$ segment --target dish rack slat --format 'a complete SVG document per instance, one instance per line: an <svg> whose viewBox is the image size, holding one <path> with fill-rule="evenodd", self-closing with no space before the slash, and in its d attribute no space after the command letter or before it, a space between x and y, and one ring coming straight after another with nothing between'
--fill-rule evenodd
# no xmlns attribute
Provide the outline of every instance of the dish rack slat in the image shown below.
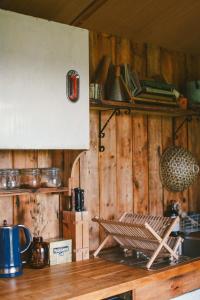
<svg viewBox="0 0 200 300"><path fill-rule="evenodd" d="M132 249L139 251L143 253L150 258L146 266L148 270L149 269L157 257L163 257L170 256L175 259L178 259L178 250L179 246L183 239L180 237L170 237L170 233L172 232L173 228L179 221L179 216L173 219L168 217L155 216L147 215L141 215L130 213L124 213L121 218L117 221L105 220L101 218L96 217L91 220L98 222L101 227L103 227L107 234L106 238L103 241L98 248L94 253L94 256L97 256L100 251L106 243L110 236L114 238L123 248Z"/></svg>

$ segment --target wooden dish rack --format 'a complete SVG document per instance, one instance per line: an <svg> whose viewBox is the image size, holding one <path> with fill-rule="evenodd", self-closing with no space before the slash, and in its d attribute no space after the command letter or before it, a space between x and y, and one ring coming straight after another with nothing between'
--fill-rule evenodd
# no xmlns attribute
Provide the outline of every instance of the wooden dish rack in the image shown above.
<svg viewBox="0 0 200 300"><path fill-rule="evenodd" d="M171 237L170 234L175 226L179 221L179 216L173 219L168 217L155 216L147 215L140 215L126 212L122 216L118 221L104 220L104 219L95 217L92 220L99 223L99 225L103 227L107 234L106 238L102 242L98 248L94 253L95 258L108 240L110 236L114 238L122 247L128 249L132 249L141 252L149 258L146 266L148 270L151 266L157 257L170 257L173 259L178 260L178 252L180 244L184 240L180 237Z"/></svg>

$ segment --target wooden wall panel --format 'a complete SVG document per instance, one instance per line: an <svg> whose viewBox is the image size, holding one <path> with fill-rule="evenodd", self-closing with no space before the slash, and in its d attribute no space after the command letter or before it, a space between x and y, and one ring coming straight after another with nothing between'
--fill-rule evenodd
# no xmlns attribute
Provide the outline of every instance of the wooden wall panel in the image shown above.
<svg viewBox="0 0 200 300"><path fill-rule="evenodd" d="M186 77L186 55L183 53L178 52L174 52L172 55L174 56L172 57L173 63L173 82L176 86L178 90L182 93L186 92L185 91Z"/></svg>
<svg viewBox="0 0 200 300"><path fill-rule="evenodd" d="M147 128L148 130L147 123L147 116L136 115L132 117L133 125L133 151L132 155L133 165L133 209L135 213L148 214L149 205L148 204L149 198L148 189L149 191L148 178L149 175L148 170L148 149Z"/></svg>
<svg viewBox="0 0 200 300"><path fill-rule="evenodd" d="M130 64L131 62L131 42L128 40L124 38L118 38L120 37L116 38L116 45L115 62L118 66L119 65L123 63L126 64Z"/></svg>
<svg viewBox="0 0 200 300"><path fill-rule="evenodd" d="M100 192L99 187L99 164L98 141L98 114L92 110L90 120L90 150L83 153L80 158L80 186L84 189L85 193L85 206L89 213L90 222L89 223L89 228L90 250L94 250L98 247L99 241L99 228L98 224L91 221L92 217L100 215L99 192Z"/></svg>
<svg viewBox="0 0 200 300"><path fill-rule="evenodd" d="M104 55L109 55L111 59L111 63L115 63L116 58L115 57L116 51L115 47L116 43L115 42L115 38L108 34L103 34L91 32L89 42L90 40L90 53L92 53L92 55L90 55L90 81L94 83L95 79L96 71Z"/></svg>
<svg viewBox="0 0 200 300"><path fill-rule="evenodd" d="M162 147L161 124L161 118L156 116L150 116L148 122L148 152L149 174L149 213L155 215L163 215L163 198L162 185L160 181L159 172L159 164L160 158L162 151Z"/></svg>
<svg viewBox="0 0 200 300"><path fill-rule="evenodd" d="M137 43L133 43L132 41L131 46L131 58L130 56L131 63L131 67L137 72L139 77L143 77L146 76L147 68L146 58L147 56L146 54L147 50L145 45L143 44Z"/></svg>
<svg viewBox="0 0 200 300"><path fill-rule="evenodd" d="M21 195L23 196L18 196L14 197L14 224L23 224L30 228L30 229L33 235L34 233L34 226L35 222L33 213L35 205L35 198L28 195ZM13 152L13 168L33 168L37 167L37 153L34 151L16 150L14 151Z"/></svg>
<svg viewBox="0 0 200 300"><path fill-rule="evenodd" d="M116 185L117 193L116 197L118 218L126 211L133 211L133 200L132 202L133 194L133 187L132 164L132 121L129 115L126 114L126 112L122 112L119 116L116 117L116 175ZM121 63L131 64L131 44L129 40L117 38L116 45L116 64L123 64Z"/></svg>
<svg viewBox="0 0 200 300"><path fill-rule="evenodd" d="M45 238L50 238L59 237L59 195L54 194L50 195L46 194L38 194L35 198L35 205L32 211L32 218L34 218L34 233L37 235L41 235ZM38 151L38 167L41 168L51 167L52 165L52 151L44 150L42 151Z"/></svg>
<svg viewBox="0 0 200 300"><path fill-rule="evenodd" d="M14 206L14 223L20 223L24 224L29 227L33 235L36 236L41 235L45 238L51 238L59 236L58 216L59 216L59 195L37 195L19 196L15 197ZM51 151L46 150L44 151L14 151L13 156L13 168L33 168L37 167L41 168L50 167L52 163Z"/></svg>
<svg viewBox="0 0 200 300"><path fill-rule="evenodd" d="M173 71L174 73L173 66L173 53L170 51L166 49L161 48L161 61L160 59L161 67L161 73L166 81L169 83L173 83ZM162 154L166 149L166 148L173 145L173 133L172 118L168 117L162 117ZM170 202L170 201L174 199L174 193L171 192L164 188L163 189L163 207L164 211L166 211L167 207Z"/></svg>
<svg viewBox="0 0 200 300"><path fill-rule="evenodd" d="M103 218L108 219L114 219L119 210L117 199L117 174L116 163L117 165L116 156L116 121L114 116L109 123L106 129L105 136L102 140L103 144L105 147L105 151L100 153L99 154L99 172L100 194L99 202L100 210L100 214ZM102 117L103 125L110 115L110 112L104 112ZM101 240L104 236L104 233L101 229L100 232Z"/></svg>
<svg viewBox="0 0 200 300"><path fill-rule="evenodd" d="M133 212L133 178L132 171L133 173L132 164L132 127L131 118L124 113L116 118L116 133L117 131L116 139L117 137L116 144L116 161L117 165L116 172L116 185L117 193L116 197L117 207L117 216L119 217L125 212L123 211L128 211Z"/></svg>
<svg viewBox="0 0 200 300"><path fill-rule="evenodd" d="M161 71L160 58L161 60L161 53L160 48L154 45L152 45L148 44L147 47L147 73L147 77L151 78L151 77L156 75L160 75Z"/></svg>
<svg viewBox="0 0 200 300"><path fill-rule="evenodd" d="M167 81L165 82L172 83L173 81L173 64L171 51L170 51L166 49L161 48L160 53L160 72L165 80Z"/></svg>
<svg viewBox="0 0 200 300"><path fill-rule="evenodd" d="M153 116L148 116L148 146L149 180L149 213L155 215L163 215L163 201L162 197L163 197L162 187L159 176L159 162L162 151L162 142L161 121L161 117ZM151 45L147 45L147 76L150 77L161 74L161 51L159 47Z"/></svg>
<svg viewBox="0 0 200 300"><path fill-rule="evenodd" d="M99 191L100 195L99 202L100 207L99 216L107 218L118 217L119 207L126 210L126 190L123 186L124 178L123 169L129 168L125 173L133 177L132 183L128 178L129 186L129 196L132 200L133 209L135 212L144 213L163 214L170 200L175 200L180 202L185 210L193 207L197 208L197 202L193 204L192 195L196 198L198 188L191 189L190 194L190 198L188 198L188 190L181 193L176 193L170 192L163 188L159 176L159 164L160 156L167 147L173 144L173 118L167 117L136 115L128 116L122 115L116 117L106 129L106 135L110 137L113 129L113 136L117 138L106 142L106 148L105 152L99 154ZM189 69L190 62L190 74L197 74L199 68L195 66L194 61L199 59L193 56L186 64L186 60L187 56L183 53L175 52L162 48L151 45L132 43L124 39L113 39L113 44L116 44L116 50L113 62L120 63L129 63L142 77L146 77L154 75L162 75L168 82L172 82L176 84L178 89L184 90L185 81L188 77L186 67ZM189 135L191 134L192 128L188 131L186 123L179 132L176 140L176 144L188 148L188 144L192 148L192 139L189 143ZM101 53L102 48L98 48L99 46L93 43L90 55L92 61L96 60L95 64L98 65L97 53ZM129 144L129 138L131 133L131 138L130 145L132 144L132 172L130 171L131 159L123 153L129 146L123 146ZM116 184L116 193L117 201L109 200L113 194L113 184ZM116 183L110 175L112 168L116 169ZM97 113L93 112L91 119L91 123L97 122ZM110 202L107 205L108 208L105 214L107 201L112 201L114 209L110 207ZM179 126L183 120L176 118L176 126ZM110 180L110 189L105 182L109 176ZM127 120L129 117L132 121L132 126ZM116 161L113 156L115 152L116 147ZM96 34L92 33L93 42ZM110 54L113 58L113 48ZM117 124L111 129L113 123Z"/></svg>

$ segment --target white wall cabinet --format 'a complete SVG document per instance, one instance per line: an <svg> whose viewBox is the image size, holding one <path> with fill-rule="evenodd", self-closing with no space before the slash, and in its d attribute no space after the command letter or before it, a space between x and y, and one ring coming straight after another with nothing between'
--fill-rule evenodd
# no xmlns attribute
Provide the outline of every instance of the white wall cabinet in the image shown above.
<svg viewBox="0 0 200 300"><path fill-rule="evenodd" d="M83 29L19 14L2 10L0 10L0 118L1 122L0 129L0 149L87 149L89 145L89 60L88 31ZM66 95L66 73L72 69L76 70L80 76L80 95L78 102L71 102Z"/></svg>

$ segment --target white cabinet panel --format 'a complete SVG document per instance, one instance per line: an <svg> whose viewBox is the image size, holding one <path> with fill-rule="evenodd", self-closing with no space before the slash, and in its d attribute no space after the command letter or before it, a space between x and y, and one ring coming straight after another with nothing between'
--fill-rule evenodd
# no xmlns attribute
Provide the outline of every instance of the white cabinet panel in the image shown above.
<svg viewBox="0 0 200 300"><path fill-rule="evenodd" d="M0 148L9 149L87 149L89 145L89 61L88 38L88 31L70 26L23 15L11 12L0 10L0 118L1 122L0 131ZM73 103L68 100L66 94L66 74L71 69L76 70L80 76L80 93L79 100Z"/></svg>

